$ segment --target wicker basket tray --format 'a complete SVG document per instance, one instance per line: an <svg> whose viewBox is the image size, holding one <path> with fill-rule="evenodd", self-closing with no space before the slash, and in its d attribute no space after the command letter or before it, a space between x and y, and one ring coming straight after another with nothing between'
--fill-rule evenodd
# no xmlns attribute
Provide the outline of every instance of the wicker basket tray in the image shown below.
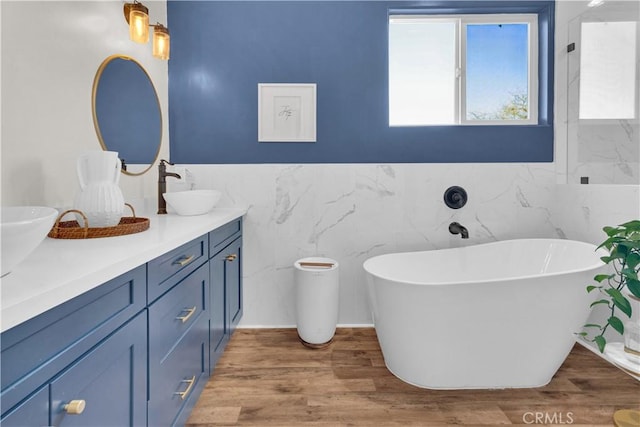
<svg viewBox="0 0 640 427"><path fill-rule="evenodd" d="M132 210L133 217L122 217L118 225L110 227L90 227L86 215L81 211L72 209L66 211L59 215L47 237L62 239L82 239L111 237L137 233L147 230L150 224L149 219L135 216L135 211L131 205L127 203L125 204ZM81 226L76 220L70 221L61 221L64 216L70 213L79 213L83 218L84 226Z"/></svg>

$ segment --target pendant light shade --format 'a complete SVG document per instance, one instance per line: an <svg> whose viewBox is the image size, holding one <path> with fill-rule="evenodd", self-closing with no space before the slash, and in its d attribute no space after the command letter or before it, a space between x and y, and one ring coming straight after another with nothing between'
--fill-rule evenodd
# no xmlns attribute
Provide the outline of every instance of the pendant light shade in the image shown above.
<svg viewBox="0 0 640 427"><path fill-rule="evenodd" d="M148 42L149 38L149 21L148 8L137 2L125 4L125 16L129 25L129 29L130 39L135 42L144 44Z"/></svg>
<svg viewBox="0 0 640 427"><path fill-rule="evenodd" d="M170 59L170 37L168 29L159 23L154 26L153 42L153 46L152 50L153 56L159 59L166 60Z"/></svg>

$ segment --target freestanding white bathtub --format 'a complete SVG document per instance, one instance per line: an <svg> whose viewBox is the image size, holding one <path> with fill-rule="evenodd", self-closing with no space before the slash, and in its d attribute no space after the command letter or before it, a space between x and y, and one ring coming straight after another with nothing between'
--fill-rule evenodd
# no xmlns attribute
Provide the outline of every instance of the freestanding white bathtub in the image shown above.
<svg viewBox="0 0 640 427"><path fill-rule="evenodd" d="M405 382L421 387L434 389L513 388L539 387L548 383L566 358L575 342L575 332L580 331L589 314L589 307L597 292L587 293L585 287L592 283L597 270L605 266L600 259L607 252L587 243L557 239L520 239L450 249L390 254L373 257L365 262L373 320L386 365L393 374Z"/></svg>

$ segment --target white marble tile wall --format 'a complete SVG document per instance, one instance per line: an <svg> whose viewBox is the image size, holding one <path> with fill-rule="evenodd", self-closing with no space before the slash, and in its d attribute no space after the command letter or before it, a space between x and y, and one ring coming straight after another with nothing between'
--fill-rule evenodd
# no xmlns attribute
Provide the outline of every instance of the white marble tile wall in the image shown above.
<svg viewBox="0 0 640 427"><path fill-rule="evenodd" d="M590 178L590 183L599 184L618 184L627 185L640 184L640 128L637 122L625 120L618 120L611 124L588 125L584 124L578 125L570 123L568 129L577 131L578 151L570 158L569 169L569 183L580 183L580 177L585 176Z"/></svg>
<svg viewBox="0 0 640 427"><path fill-rule="evenodd" d="M224 193L221 205L247 206L248 210L244 225L244 315L242 326L295 326L295 293L292 264L299 258L316 255L332 257L340 263L340 306L339 323L343 325L371 324L362 263L371 256L390 252L433 249L520 237L562 237L563 233L553 221L550 209L556 180L554 164L311 164L307 165L185 165L194 175L197 188L219 189ZM451 210L443 202L444 190L453 185L460 185L468 191L469 203L460 210ZM448 224L455 220L469 228L470 240L464 241L448 233ZM179 185L169 183L169 189L179 190Z"/></svg>
<svg viewBox="0 0 640 427"><path fill-rule="evenodd" d="M552 213L553 221L567 238L598 244L606 239L606 234L601 230L605 226L615 226L631 220L640 219L640 185L569 185L558 185L555 192ZM587 323L604 324L610 313L601 306L596 306L592 312ZM622 341L622 337L616 333L609 331L606 338L610 341Z"/></svg>
<svg viewBox="0 0 640 427"><path fill-rule="evenodd" d="M640 185L568 185L558 185L555 192L552 213L554 222L568 238L598 244L605 240L606 236L602 230L603 226L614 226L630 220L640 219Z"/></svg>

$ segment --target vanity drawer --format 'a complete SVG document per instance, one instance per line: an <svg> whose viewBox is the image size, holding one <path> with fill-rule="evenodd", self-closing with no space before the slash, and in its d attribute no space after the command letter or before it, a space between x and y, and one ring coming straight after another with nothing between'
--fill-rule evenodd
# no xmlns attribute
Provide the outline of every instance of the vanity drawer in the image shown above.
<svg viewBox="0 0 640 427"><path fill-rule="evenodd" d="M209 233L209 242L210 250L209 257L212 257L238 236L241 232L242 222L240 218L228 223L214 230Z"/></svg>
<svg viewBox="0 0 640 427"><path fill-rule="evenodd" d="M186 420L185 416L194 405L206 382L208 367L208 319L201 315L197 322L193 324L168 356L158 365L150 363L148 415L148 426L174 425L178 418Z"/></svg>
<svg viewBox="0 0 640 427"><path fill-rule="evenodd" d="M208 317L206 313L209 295L209 272L208 265L203 265L149 307L149 353L150 363L160 364L187 330L202 317Z"/></svg>
<svg viewBox="0 0 640 427"><path fill-rule="evenodd" d="M208 253L208 242L207 235L204 235L147 263L148 269L148 288L147 292L148 304L156 299L185 277L207 261Z"/></svg>
<svg viewBox="0 0 640 427"><path fill-rule="evenodd" d="M145 308L146 268L141 266L3 333L1 337L1 374L2 392L0 396L1 406L3 414L59 372L60 368L68 365L136 314Z"/></svg>

